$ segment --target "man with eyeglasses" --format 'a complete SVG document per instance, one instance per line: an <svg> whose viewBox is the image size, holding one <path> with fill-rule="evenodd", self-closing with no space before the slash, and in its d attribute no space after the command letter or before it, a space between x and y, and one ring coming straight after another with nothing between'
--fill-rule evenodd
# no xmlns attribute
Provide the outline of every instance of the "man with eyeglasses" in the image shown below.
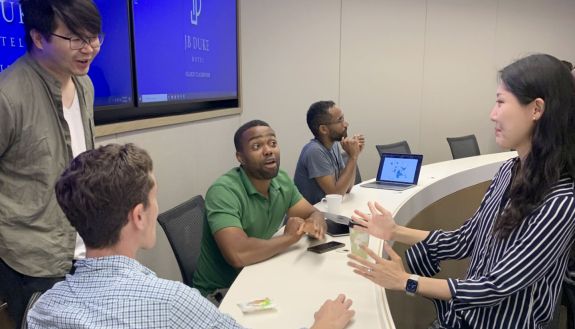
<svg viewBox="0 0 575 329"><path fill-rule="evenodd" d="M345 121L343 111L332 101L319 101L312 104L307 113L307 124L314 137L302 150L296 166L294 181L300 192L312 205L318 202L327 194L339 194L343 195L349 191L355 182L357 161L365 143L364 135L347 136L348 123ZM341 149L346 152L343 155Z"/></svg>
<svg viewBox="0 0 575 329"><path fill-rule="evenodd" d="M75 155L94 147L93 126L93 112L94 92L92 83L87 75L91 62L98 53L103 40L101 33L101 18L98 10L92 0L20 0L26 34L27 53L0 74L0 296L7 299L9 313L16 326L19 327L25 307L32 293L36 291L45 291L71 271L73 259L83 258L85 251L83 243L56 202L54 185L60 174Z"/></svg>

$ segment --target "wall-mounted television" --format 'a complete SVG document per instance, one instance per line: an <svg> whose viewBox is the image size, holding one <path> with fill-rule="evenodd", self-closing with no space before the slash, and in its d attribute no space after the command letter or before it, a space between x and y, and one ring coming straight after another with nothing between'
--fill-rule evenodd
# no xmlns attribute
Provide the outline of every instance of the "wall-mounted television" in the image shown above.
<svg viewBox="0 0 575 329"><path fill-rule="evenodd" d="M105 38L99 54L92 64L89 73L95 87L95 124L102 124L168 115L173 115L217 109L238 107L237 0L208 1L204 0L172 0L168 1L146 0L94 0L101 13ZM0 71L5 69L26 51L22 14L18 0L2 0L0 15Z"/></svg>
<svg viewBox="0 0 575 329"><path fill-rule="evenodd" d="M100 53L95 59L91 66L89 73L95 87L95 105L97 110L110 109L125 109L134 106L133 98L130 35L129 12L128 1L94 0L101 13L103 24L103 32L106 36ZM18 58L26 52L26 42L21 10L17 0L6 0L0 2L1 6L0 33L0 70L4 70Z"/></svg>

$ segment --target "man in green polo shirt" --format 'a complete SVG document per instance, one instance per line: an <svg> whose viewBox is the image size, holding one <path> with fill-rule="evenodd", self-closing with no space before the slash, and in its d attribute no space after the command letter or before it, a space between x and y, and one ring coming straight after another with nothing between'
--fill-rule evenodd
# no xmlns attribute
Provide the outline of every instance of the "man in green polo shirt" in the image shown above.
<svg viewBox="0 0 575 329"><path fill-rule="evenodd" d="M201 250L198 263L198 268L194 276L193 284L205 296L216 302L221 301L222 295L218 292L229 288L241 269L245 266L263 261L285 250L300 239L305 233L319 239L323 239L326 225L322 214L303 198L289 176L279 169L280 161L280 152L275 133L267 123L259 120L254 120L244 124L235 132L234 139L237 160L241 163L219 178L209 189L206 195L206 225L204 225ZM280 227L286 213L288 218L283 234L272 238Z"/></svg>

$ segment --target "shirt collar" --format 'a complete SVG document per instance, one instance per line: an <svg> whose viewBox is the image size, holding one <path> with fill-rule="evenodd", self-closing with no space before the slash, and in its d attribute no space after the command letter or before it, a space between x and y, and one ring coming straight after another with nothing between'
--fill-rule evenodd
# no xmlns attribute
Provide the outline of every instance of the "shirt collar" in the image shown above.
<svg viewBox="0 0 575 329"><path fill-rule="evenodd" d="M238 169L240 179L248 194L252 195L256 194L262 196L260 192L254 187L243 167L239 166ZM272 191L280 190L281 188L280 184L277 182L275 176L271 181L269 190L271 194ZM279 172L278 170L278 174L279 176Z"/></svg>
<svg viewBox="0 0 575 329"><path fill-rule="evenodd" d="M51 74L44 68L27 52L23 57L23 60L39 74L50 86L51 87L56 87L61 90L61 85L59 81Z"/></svg>
<svg viewBox="0 0 575 329"><path fill-rule="evenodd" d="M24 62L35 70L48 85L52 93L57 95L61 95L61 84L59 80L58 80L50 73L43 67L31 56L29 52L25 52L27 53L22 57ZM71 77L77 90L79 97L83 97L83 94L77 89L81 87L77 80L76 76L72 75Z"/></svg>
<svg viewBox="0 0 575 329"><path fill-rule="evenodd" d="M76 269L75 273L81 274L84 273L97 270L104 270L108 269L113 270L124 270L124 269L141 272L147 275L155 275L155 273L141 264L136 260L126 256L118 255L109 256L92 258L87 258L76 261L75 265Z"/></svg>

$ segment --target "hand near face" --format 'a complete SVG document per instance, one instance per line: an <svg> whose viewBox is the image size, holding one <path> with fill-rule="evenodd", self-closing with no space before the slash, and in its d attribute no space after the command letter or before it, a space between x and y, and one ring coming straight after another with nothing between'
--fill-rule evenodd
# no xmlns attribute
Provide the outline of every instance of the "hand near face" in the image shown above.
<svg viewBox="0 0 575 329"><path fill-rule="evenodd" d="M352 220L361 226L354 227L361 231L367 232L371 235L384 240L394 240L394 233L397 227L397 225L394 220L392 214L377 202L370 201L368 204L371 214L367 214L355 209Z"/></svg>
<svg viewBox="0 0 575 329"><path fill-rule="evenodd" d="M365 144L365 138L363 134L356 134L352 137L358 140L359 144L360 153L362 151L363 151Z"/></svg>
<svg viewBox="0 0 575 329"><path fill-rule="evenodd" d="M334 300L327 300L314 315L315 321L311 329L344 329L356 312L350 309L352 302L350 299L346 299L345 295L341 294Z"/></svg>
<svg viewBox="0 0 575 329"><path fill-rule="evenodd" d="M368 255L374 262L362 258L349 253L348 257L354 261L348 261L348 265L354 269L354 273L358 274L364 277L386 289L395 290L404 290L409 275L404 269L401 257L395 252L387 242L384 242L384 251L389 255L390 259L388 260L381 258L372 250L365 246L361 246L362 249L366 251Z"/></svg>
<svg viewBox="0 0 575 329"><path fill-rule="evenodd" d="M357 158L357 157L361 151L360 147L360 143L358 139L353 137L344 137L340 142L341 145L344 150L349 156L350 158L353 157Z"/></svg>

